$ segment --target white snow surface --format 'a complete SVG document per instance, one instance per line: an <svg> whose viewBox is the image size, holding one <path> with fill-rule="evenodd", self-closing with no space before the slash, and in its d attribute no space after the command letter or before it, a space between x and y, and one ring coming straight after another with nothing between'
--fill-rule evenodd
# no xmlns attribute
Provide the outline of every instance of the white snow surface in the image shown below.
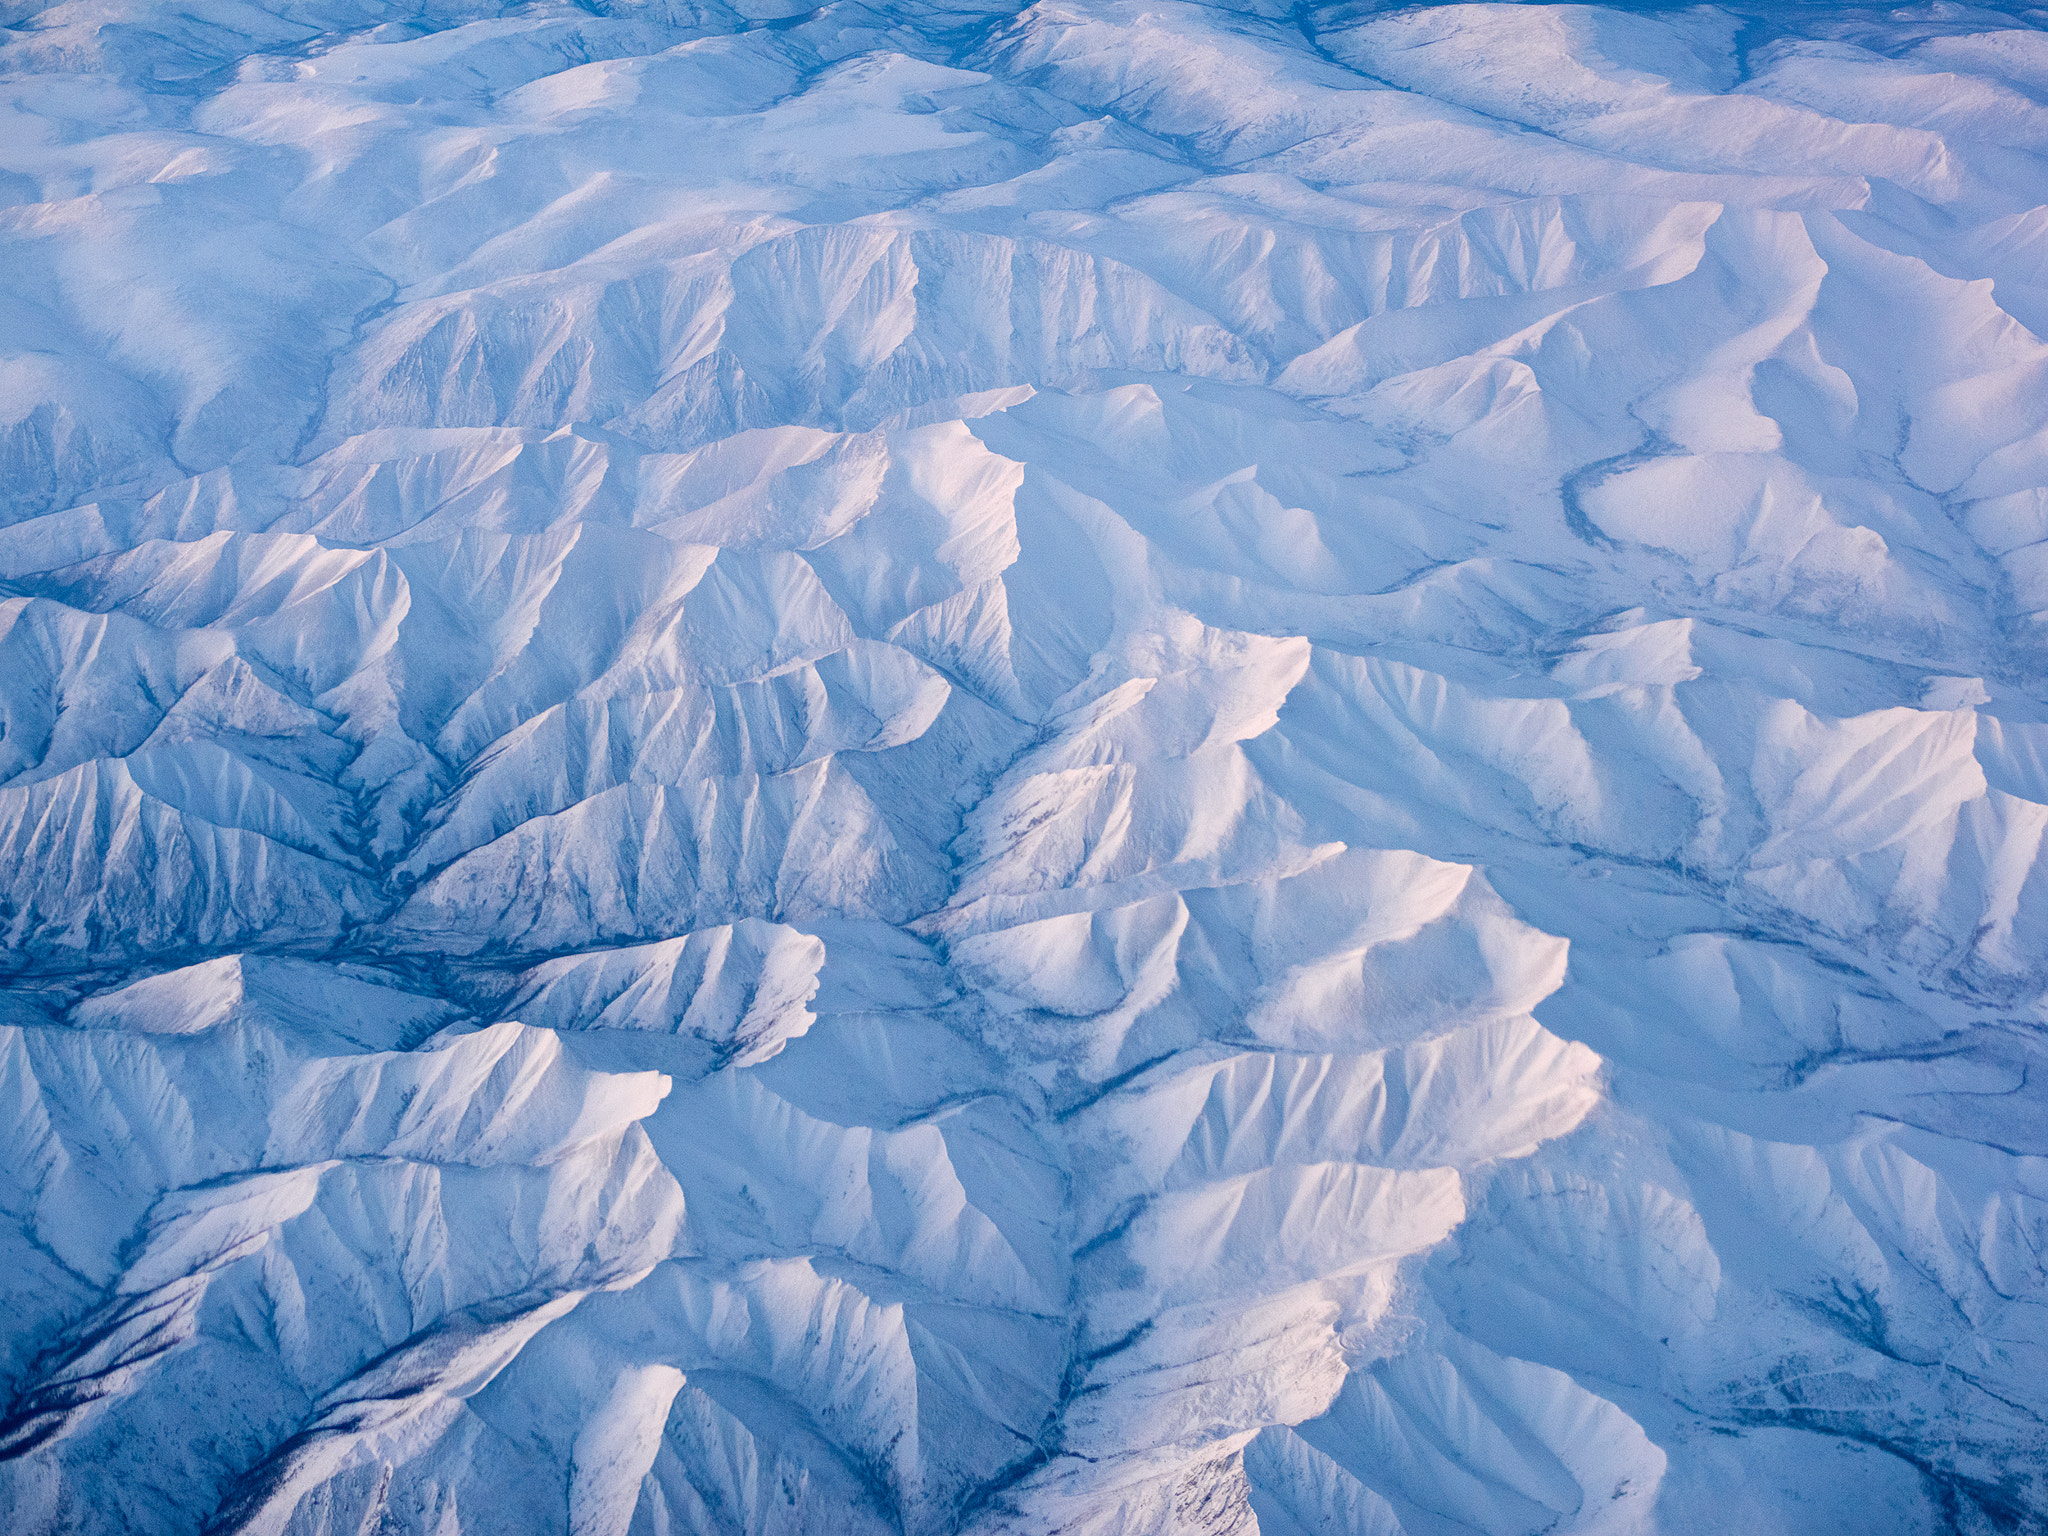
<svg viewBox="0 0 2048 1536"><path fill-rule="evenodd" d="M9 1534L1074 1536L1747 1536L2048 1530L2048 12L1950 3L1599 7L1162 0L5 0L0 84L0 1522Z"/></svg>

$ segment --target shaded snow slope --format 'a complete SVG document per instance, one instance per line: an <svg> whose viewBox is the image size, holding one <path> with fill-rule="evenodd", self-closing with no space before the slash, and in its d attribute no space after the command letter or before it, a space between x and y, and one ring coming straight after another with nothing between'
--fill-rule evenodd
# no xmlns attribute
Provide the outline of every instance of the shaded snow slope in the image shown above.
<svg viewBox="0 0 2048 1536"><path fill-rule="evenodd" d="M2044 1531L2048 1483L2048 13L2007 8L1441 6L660 0L407 7L378 0L12 0L0 49L0 1494L9 1533L1193 1533L1333 1536Z"/></svg>

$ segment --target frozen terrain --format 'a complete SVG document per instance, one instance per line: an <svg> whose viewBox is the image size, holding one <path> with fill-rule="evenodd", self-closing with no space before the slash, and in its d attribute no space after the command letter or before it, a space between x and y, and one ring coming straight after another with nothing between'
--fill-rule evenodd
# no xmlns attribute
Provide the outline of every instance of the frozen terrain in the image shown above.
<svg viewBox="0 0 2048 1536"><path fill-rule="evenodd" d="M1682 9L1089 0L584 0L5 0L0 112L0 1523L9 1535L1138 1536L1869 1536L2048 1531L2048 11L1777 3Z"/></svg>

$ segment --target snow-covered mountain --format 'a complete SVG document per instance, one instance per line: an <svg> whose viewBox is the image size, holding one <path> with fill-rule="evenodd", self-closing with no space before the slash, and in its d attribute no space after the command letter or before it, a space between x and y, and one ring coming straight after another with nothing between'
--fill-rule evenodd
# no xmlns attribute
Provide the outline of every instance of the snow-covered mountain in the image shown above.
<svg viewBox="0 0 2048 1536"><path fill-rule="evenodd" d="M1752 2L1723 7L797 0L9 0L0 83L0 1526L62 1533L1442 1536L2048 1531L2048 11Z"/></svg>

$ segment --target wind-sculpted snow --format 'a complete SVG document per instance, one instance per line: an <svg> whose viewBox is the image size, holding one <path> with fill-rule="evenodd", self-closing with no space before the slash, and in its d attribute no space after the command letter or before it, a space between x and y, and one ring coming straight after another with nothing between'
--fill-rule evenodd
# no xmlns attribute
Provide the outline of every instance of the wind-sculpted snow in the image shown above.
<svg viewBox="0 0 2048 1536"><path fill-rule="evenodd" d="M1450 5L698 0L412 6L369 0L14 0L0 73L0 1521L10 1533L1189 1533L1343 1536L2048 1531L2048 13L2008 7Z"/></svg>

